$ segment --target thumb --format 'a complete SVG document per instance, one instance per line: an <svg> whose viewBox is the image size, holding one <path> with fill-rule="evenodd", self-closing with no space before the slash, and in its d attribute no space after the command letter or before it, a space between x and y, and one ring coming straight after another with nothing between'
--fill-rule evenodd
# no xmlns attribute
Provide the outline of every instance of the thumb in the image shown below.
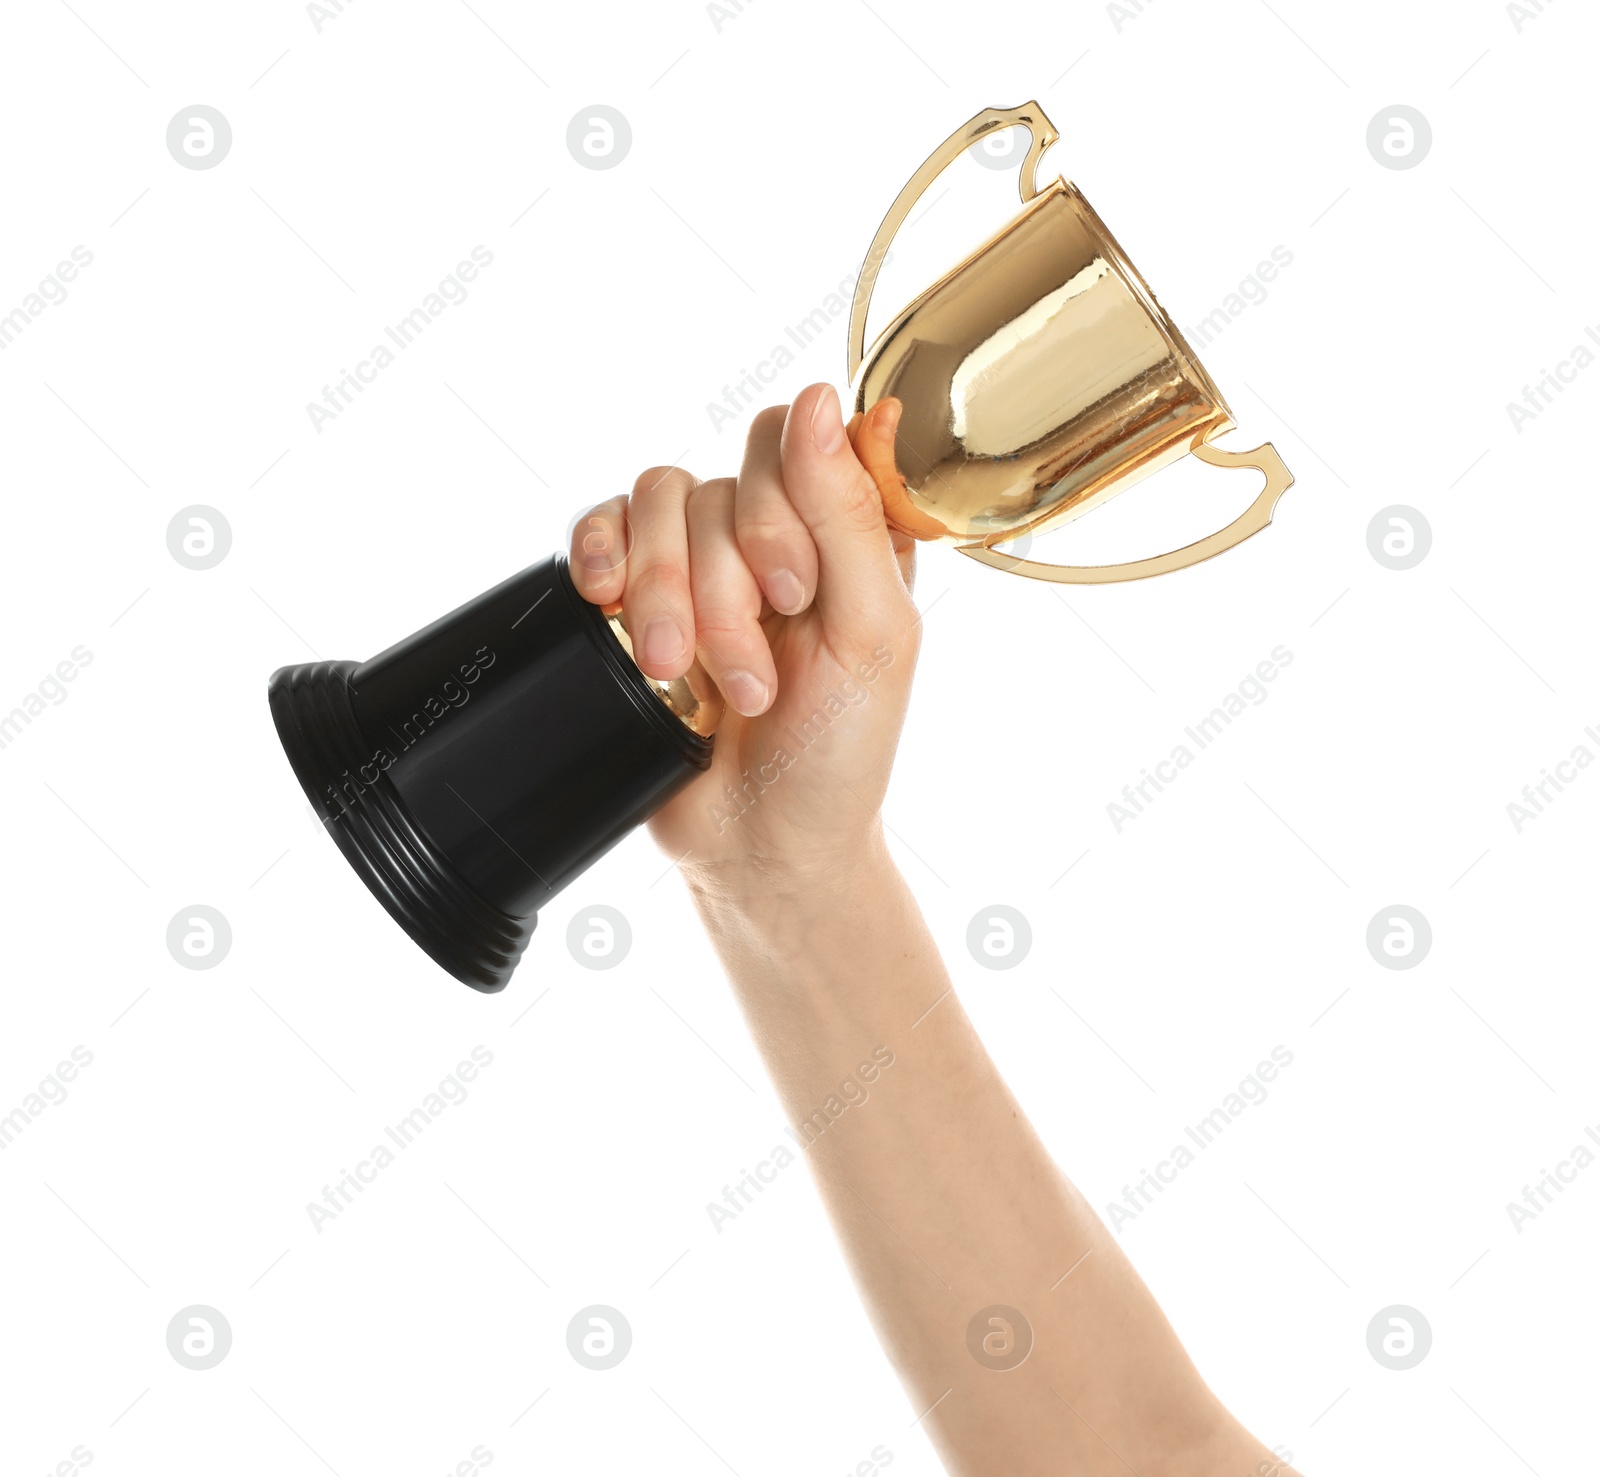
<svg viewBox="0 0 1600 1477"><path fill-rule="evenodd" d="M877 487L858 458L843 423L839 398L830 385L808 386L790 407L781 438L781 464L785 488L791 503L811 533L818 554L819 574L816 602L826 622L850 630L863 621L875 623L904 603L905 594ZM864 638L871 634L870 626L858 632Z"/></svg>

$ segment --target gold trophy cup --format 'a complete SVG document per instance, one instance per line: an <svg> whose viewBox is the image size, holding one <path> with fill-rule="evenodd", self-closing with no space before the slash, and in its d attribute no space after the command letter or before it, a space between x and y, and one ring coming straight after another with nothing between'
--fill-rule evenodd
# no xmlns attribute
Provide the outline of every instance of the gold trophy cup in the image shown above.
<svg viewBox="0 0 1600 1477"><path fill-rule="evenodd" d="M1234 453L1209 444L1236 424L1221 393L1100 218L1075 186L1059 177L1040 190L1035 179L1039 159L1060 135L1035 101L1018 108L985 110L950 136L908 181L877 231L857 285L849 321L849 367L858 412L891 395L904 404L894 449L903 484L880 487L889 523L916 539L945 541L982 563L1033 578L1077 585L1125 581L1176 570L1212 557L1264 528L1293 478L1272 444ZM1247 510L1227 527L1181 549L1128 563L1071 567L1016 557L994 547L1062 525L1189 452L1213 466L1254 468L1265 475L1265 488ZM997 129L1027 126L1033 139L1020 173L1021 214L895 316L867 352L863 351L867 313L878 270L896 232L934 179L967 149Z"/></svg>

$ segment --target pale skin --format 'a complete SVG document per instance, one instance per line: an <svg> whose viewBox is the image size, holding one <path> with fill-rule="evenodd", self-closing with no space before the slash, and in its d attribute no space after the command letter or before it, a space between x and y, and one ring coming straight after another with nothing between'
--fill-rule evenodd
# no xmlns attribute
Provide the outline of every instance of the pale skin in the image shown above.
<svg viewBox="0 0 1600 1477"><path fill-rule="evenodd" d="M1046 1152L965 1015L919 909L886 849L879 817L909 696L922 629L912 599L913 543L886 527L878 486L892 476L897 403L888 400L845 427L835 391L819 384L755 418L739 477L700 481L678 468L650 468L628 496L602 504L575 530L571 570L580 591L597 605L621 601L642 670L656 679L680 676L697 654L730 703L708 774L680 793L651 823L658 842L676 860L796 1131L878 1334L948 1471L958 1477L1052 1474L1164 1477L1295 1477L1216 1399L1116 1240ZM1022 1314L1033 1340L1025 1360L1001 1370L1027 1335L1008 1314L973 1335L987 1365L968 1349L974 1315L999 1305ZM834 1118L823 1106L874 1067L863 1101ZM823 728L812 717L832 695L837 716ZM809 720L818 736L799 752L793 735ZM727 787L755 797L734 810Z"/></svg>

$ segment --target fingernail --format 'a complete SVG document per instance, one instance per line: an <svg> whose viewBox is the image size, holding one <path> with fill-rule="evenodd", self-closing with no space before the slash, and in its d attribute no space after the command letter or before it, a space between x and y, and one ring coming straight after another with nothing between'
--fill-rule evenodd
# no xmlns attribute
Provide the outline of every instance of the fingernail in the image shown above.
<svg viewBox="0 0 1600 1477"><path fill-rule="evenodd" d="M591 552L585 555L584 566L588 571L598 573L607 573L613 568L608 554Z"/></svg>
<svg viewBox="0 0 1600 1477"><path fill-rule="evenodd" d="M755 716L765 709L768 698L768 687L751 673L746 671L738 670L726 673L721 684L726 697L743 716Z"/></svg>
<svg viewBox="0 0 1600 1477"><path fill-rule="evenodd" d="M898 399L890 399L882 403L882 408L878 411L875 427L877 433L883 440L892 440L899 424L904 406Z"/></svg>
<svg viewBox="0 0 1600 1477"><path fill-rule="evenodd" d="M767 596L774 609L785 615L795 614L802 608L805 598L805 589L795 572L785 568L777 571L768 576L766 583Z"/></svg>
<svg viewBox="0 0 1600 1477"><path fill-rule="evenodd" d="M684 640L677 622L670 617L658 616L647 622L641 647L643 659L653 665L669 665L680 659L684 651Z"/></svg>
<svg viewBox="0 0 1600 1477"><path fill-rule="evenodd" d="M811 420L811 432L814 444L823 454L831 454L837 451L844 442L844 430L838 396L831 387L826 387L816 402Z"/></svg>

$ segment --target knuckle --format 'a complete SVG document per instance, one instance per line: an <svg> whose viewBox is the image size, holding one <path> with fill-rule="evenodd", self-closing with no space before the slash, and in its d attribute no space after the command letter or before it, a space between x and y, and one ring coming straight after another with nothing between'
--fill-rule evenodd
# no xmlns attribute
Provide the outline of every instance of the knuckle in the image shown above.
<svg viewBox="0 0 1600 1477"><path fill-rule="evenodd" d="M731 504L735 488L735 481L731 476L706 480L695 485L688 494L688 505L692 516L716 516L722 514L724 507Z"/></svg>
<svg viewBox="0 0 1600 1477"><path fill-rule="evenodd" d="M696 646L704 653L713 671L747 670L759 673L770 668L771 658L764 640L746 623L733 622L696 626Z"/></svg>
<svg viewBox="0 0 1600 1477"><path fill-rule="evenodd" d="M685 469L674 465L659 465L645 469L636 479L632 494L635 500L684 499L697 484L697 479Z"/></svg>
<svg viewBox="0 0 1600 1477"><path fill-rule="evenodd" d="M658 556L635 560L630 567L628 590L630 597L645 594L674 605L685 606L690 605L690 585L687 571L677 563Z"/></svg>
<svg viewBox="0 0 1600 1477"><path fill-rule="evenodd" d="M610 499L587 508L578 514L572 525L574 536L581 536L588 533L611 529L619 525L625 516L625 499Z"/></svg>
<svg viewBox="0 0 1600 1477"><path fill-rule="evenodd" d="M587 531L614 530L623 524L627 515L627 503L625 499L613 499L593 506L582 514L575 525L578 529Z"/></svg>
<svg viewBox="0 0 1600 1477"><path fill-rule="evenodd" d="M750 621L745 617L731 610L720 608L705 610L696 608L696 634L713 648L726 649L747 644L750 636Z"/></svg>
<svg viewBox="0 0 1600 1477"><path fill-rule="evenodd" d="M747 436L747 446L752 446L775 437L780 434L787 419L789 407L785 404L765 407L759 411L752 420Z"/></svg>
<svg viewBox="0 0 1600 1477"><path fill-rule="evenodd" d="M742 550L758 555L771 554L781 549L797 546L805 535L805 525L797 514L767 510L740 515L737 524L737 535Z"/></svg>
<svg viewBox="0 0 1600 1477"><path fill-rule="evenodd" d="M882 505L875 485L865 473L852 474L841 478L831 499L833 515L849 529L861 531L868 531L885 526Z"/></svg>

